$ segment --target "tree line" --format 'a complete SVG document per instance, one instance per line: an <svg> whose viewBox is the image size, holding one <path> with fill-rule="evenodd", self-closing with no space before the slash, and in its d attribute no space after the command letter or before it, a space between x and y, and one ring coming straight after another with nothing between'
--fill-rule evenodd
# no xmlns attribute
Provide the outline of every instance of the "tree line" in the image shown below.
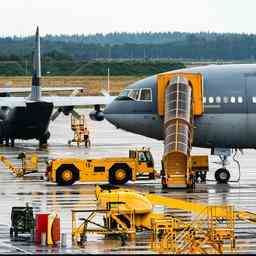
<svg viewBox="0 0 256 256"><path fill-rule="evenodd" d="M106 59L128 59L132 60L141 59L145 60L150 59L177 59L200 60L254 60L256 57L256 35L252 34L214 33L194 33L168 32L166 33L118 33L87 35L47 35L41 39L42 53L47 58L51 58L55 60L71 60L76 61ZM31 58L34 40L34 37L7 37L5 38L0 38L0 60L22 60Z"/></svg>
<svg viewBox="0 0 256 256"><path fill-rule="evenodd" d="M183 68L185 67L184 64L178 62L164 61L139 61L141 60L133 61L118 61L114 60L110 61L83 61L61 60L55 60L44 58L42 60L42 75L53 76L59 76L57 75L66 76L76 76L89 75L93 76L97 75L104 76L107 74L107 70L109 67L111 76L129 75L136 76L146 76L168 71ZM32 71L31 68L31 63L19 61L0 61L0 75L5 76L9 76L30 75Z"/></svg>

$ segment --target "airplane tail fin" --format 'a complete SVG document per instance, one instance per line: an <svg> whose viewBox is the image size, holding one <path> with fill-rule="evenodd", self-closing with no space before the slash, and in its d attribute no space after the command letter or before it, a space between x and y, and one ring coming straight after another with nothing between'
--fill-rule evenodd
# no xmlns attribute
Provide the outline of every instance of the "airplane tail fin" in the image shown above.
<svg viewBox="0 0 256 256"><path fill-rule="evenodd" d="M36 34L35 43L35 47L33 55L33 61L32 80L32 88L31 95L30 99L34 101L39 101L41 96L40 79L41 81L41 59L40 48L40 44L39 27L37 27Z"/></svg>

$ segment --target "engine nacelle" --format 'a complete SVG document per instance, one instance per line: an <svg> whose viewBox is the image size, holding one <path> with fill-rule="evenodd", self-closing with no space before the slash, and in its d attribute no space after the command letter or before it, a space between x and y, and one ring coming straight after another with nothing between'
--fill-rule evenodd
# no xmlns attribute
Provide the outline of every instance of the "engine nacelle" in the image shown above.
<svg viewBox="0 0 256 256"><path fill-rule="evenodd" d="M97 111L95 110L89 113L89 115L90 119L94 121L103 121L104 119L104 113L101 111Z"/></svg>
<svg viewBox="0 0 256 256"><path fill-rule="evenodd" d="M74 107L75 106L64 106L66 107L62 107L63 114L67 116L68 115L73 111Z"/></svg>

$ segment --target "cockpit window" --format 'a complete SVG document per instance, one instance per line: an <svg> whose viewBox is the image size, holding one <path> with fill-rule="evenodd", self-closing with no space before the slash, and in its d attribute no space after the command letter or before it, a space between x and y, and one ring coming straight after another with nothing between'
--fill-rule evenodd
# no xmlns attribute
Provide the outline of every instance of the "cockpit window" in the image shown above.
<svg viewBox="0 0 256 256"><path fill-rule="evenodd" d="M121 92L119 95L119 97L128 97L129 93L131 90L126 89L122 91Z"/></svg>
<svg viewBox="0 0 256 256"><path fill-rule="evenodd" d="M136 89L133 89L132 91L131 89L128 95L128 97L129 97L135 100L138 100L139 96L139 94L140 90Z"/></svg>
<svg viewBox="0 0 256 256"><path fill-rule="evenodd" d="M119 101L124 100L131 100L133 99L128 96L131 90L130 89L126 89L122 91L121 92L116 99L117 100Z"/></svg>
<svg viewBox="0 0 256 256"><path fill-rule="evenodd" d="M116 99L117 100L121 101L122 100L128 100L145 101L152 101L152 92L150 88L144 88L140 89L126 89L122 91Z"/></svg>
<svg viewBox="0 0 256 256"><path fill-rule="evenodd" d="M149 88L144 88L146 89L141 89L140 98L141 101L150 101L152 100L152 96L151 89Z"/></svg>

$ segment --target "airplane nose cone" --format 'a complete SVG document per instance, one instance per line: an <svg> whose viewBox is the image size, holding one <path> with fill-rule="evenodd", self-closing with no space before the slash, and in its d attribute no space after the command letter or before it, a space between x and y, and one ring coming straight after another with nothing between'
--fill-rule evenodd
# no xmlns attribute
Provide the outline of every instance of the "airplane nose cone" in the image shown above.
<svg viewBox="0 0 256 256"><path fill-rule="evenodd" d="M104 115L105 119L114 125L118 128L119 128L118 122L117 121L116 116L118 113L118 107L115 101L106 106L103 112L104 112Z"/></svg>

